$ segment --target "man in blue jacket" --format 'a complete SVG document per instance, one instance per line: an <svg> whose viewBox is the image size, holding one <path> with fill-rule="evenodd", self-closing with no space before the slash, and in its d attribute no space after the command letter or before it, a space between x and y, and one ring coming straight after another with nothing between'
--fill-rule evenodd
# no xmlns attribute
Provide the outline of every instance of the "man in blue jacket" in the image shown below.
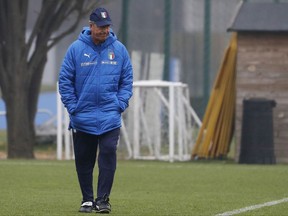
<svg viewBox="0 0 288 216"><path fill-rule="evenodd" d="M112 22L106 9L102 8L96 8L90 15L89 27L85 28L80 34L78 39L71 44L67 51L62 64L59 76L59 90L61 95L61 99L65 106L70 116L70 129L72 130L73 138L76 170L83 198L79 212L91 212L94 208L97 212L104 213L109 213L111 209L109 198L116 168L116 152L119 136L121 124L121 114L128 106L128 102L132 95L133 73L129 55L124 45L118 41L116 36L110 28ZM93 172L97 155L98 149L98 167L99 169L96 200L94 202L93 181Z"/></svg>

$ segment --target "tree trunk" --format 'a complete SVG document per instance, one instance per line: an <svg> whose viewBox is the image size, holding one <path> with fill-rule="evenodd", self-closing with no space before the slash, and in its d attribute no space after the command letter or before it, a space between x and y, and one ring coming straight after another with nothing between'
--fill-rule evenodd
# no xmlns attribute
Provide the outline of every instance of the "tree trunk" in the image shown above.
<svg viewBox="0 0 288 216"><path fill-rule="evenodd" d="M37 105L40 88L43 69L46 61L46 55L44 55L43 61L34 69L39 73L33 73L29 76L27 68L27 62L23 61L17 62L13 65L10 66L11 71L17 71L5 81L6 84L2 86L3 96L5 103L6 109L6 113L8 145L8 158L23 158L30 159L34 158L33 150L35 143L35 132L34 123L37 110Z"/></svg>
<svg viewBox="0 0 288 216"><path fill-rule="evenodd" d="M7 122L7 128L8 144L9 142L8 149L8 158L23 158L30 159L34 158L33 149L35 143L35 139L34 124L30 117L31 113L29 113L28 91L12 91L7 98L6 104Z"/></svg>
<svg viewBox="0 0 288 216"><path fill-rule="evenodd" d="M31 78L28 77L28 66L26 61L19 62L19 67L21 72L18 77L13 79L12 84L13 88L10 87L9 89L15 89L8 92L8 96L6 99L7 121L8 146L8 158L24 158L29 159L34 158L35 134L35 118L37 111L38 100L43 72L47 58L47 52L43 52L45 53L39 59L37 66L30 70ZM22 81L26 78L26 82ZM16 66L15 70L18 68Z"/></svg>

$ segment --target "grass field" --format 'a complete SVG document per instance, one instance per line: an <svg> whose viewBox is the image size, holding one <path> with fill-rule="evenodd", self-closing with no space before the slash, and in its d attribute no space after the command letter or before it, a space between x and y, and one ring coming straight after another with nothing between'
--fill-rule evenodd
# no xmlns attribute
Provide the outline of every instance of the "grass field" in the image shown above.
<svg viewBox="0 0 288 216"><path fill-rule="evenodd" d="M112 206L112 215L142 216L165 215L213 215L275 200L279 200L288 197L288 165L242 165L225 162L190 162L176 163L144 161L119 161L112 193L110 197ZM80 204L81 198L73 161L29 160L0 160L0 215L10 216L43 215L55 216L84 215L77 212ZM280 204L246 212L238 215L287 215L288 209L288 202Z"/></svg>

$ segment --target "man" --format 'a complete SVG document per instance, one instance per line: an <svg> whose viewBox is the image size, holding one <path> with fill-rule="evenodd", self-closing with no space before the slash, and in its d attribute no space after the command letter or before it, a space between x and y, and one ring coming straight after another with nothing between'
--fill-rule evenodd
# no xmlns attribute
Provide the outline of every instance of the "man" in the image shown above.
<svg viewBox="0 0 288 216"><path fill-rule="evenodd" d="M109 198L116 168L116 152L119 136L121 124L121 114L128 106L128 102L132 94L133 72L128 52L122 43L118 41L116 36L110 28L112 22L106 9L102 8L97 8L90 14L89 28L86 27L80 34L78 39L70 45L64 58L61 68L59 78L59 90L61 95L61 99L65 106L70 116L70 124L69 129L72 129L74 148L75 162L78 179L83 197L79 212L92 212L93 209L100 213L109 213L111 209ZM97 154L98 149L98 174L97 197L94 202L93 181L93 170L95 165Z"/></svg>

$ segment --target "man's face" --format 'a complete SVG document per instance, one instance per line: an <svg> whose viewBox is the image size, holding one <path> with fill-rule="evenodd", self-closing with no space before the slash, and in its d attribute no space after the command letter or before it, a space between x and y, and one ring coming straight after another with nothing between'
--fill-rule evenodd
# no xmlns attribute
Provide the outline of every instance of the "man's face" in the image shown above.
<svg viewBox="0 0 288 216"><path fill-rule="evenodd" d="M109 35L110 27L109 25L105 26L98 27L95 23L90 23L90 27L92 39L95 44L98 44L104 42L108 36Z"/></svg>

